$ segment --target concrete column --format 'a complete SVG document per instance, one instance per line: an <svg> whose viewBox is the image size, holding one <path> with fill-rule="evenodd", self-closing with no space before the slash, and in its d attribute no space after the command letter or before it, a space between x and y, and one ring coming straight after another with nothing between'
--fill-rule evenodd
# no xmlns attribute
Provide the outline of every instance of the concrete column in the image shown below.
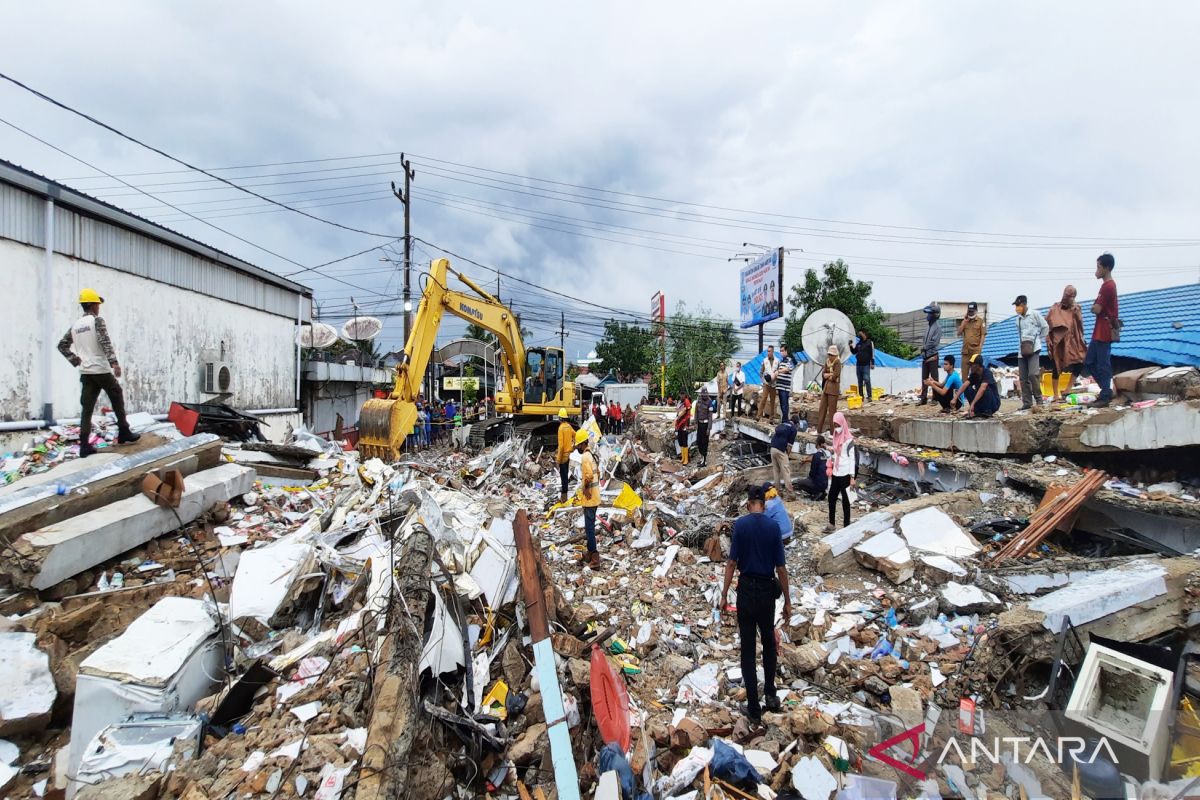
<svg viewBox="0 0 1200 800"><path fill-rule="evenodd" d="M41 412L41 417L47 426L54 424L53 397L53 363L55 355L54 284L54 222L55 208L53 199L47 198L45 204L45 260L42 285L43 292L42 300L41 392L43 402Z"/></svg>

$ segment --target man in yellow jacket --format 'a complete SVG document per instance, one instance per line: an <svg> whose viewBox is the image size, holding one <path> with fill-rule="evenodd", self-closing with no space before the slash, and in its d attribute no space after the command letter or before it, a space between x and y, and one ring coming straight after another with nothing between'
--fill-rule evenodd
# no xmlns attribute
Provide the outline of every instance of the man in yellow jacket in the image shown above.
<svg viewBox="0 0 1200 800"><path fill-rule="evenodd" d="M575 431L568 419L568 415L566 409L560 409L558 413L560 423L557 435L557 444L556 461L558 466L560 478L560 502L566 502L568 497L569 463L570 454L574 446Z"/></svg>
<svg viewBox="0 0 1200 800"><path fill-rule="evenodd" d="M583 508L587 549L585 564L593 569L600 569L601 563L597 548L595 529L597 511L600 501L599 478L598 468L595 459L589 451L589 439L587 431L580 429L575 435L575 447L582 455L580 495L580 504Z"/></svg>

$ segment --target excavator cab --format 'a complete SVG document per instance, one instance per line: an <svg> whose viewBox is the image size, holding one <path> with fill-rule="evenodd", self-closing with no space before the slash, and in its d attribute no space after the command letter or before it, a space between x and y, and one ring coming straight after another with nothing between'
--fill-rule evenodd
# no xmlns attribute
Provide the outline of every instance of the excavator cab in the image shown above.
<svg viewBox="0 0 1200 800"><path fill-rule="evenodd" d="M526 372L525 403L532 405L549 404L559 402L564 383L564 373L565 367L563 350L556 348L531 348L526 351Z"/></svg>

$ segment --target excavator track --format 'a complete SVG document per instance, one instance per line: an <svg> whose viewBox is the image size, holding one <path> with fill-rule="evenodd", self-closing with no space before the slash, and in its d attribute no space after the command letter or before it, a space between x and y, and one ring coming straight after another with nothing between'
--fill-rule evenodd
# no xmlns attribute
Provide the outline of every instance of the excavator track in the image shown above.
<svg viewBox="0 0 1200 800"><path fill-rule="evenodd" d="M495 417L472 424L468 440L468 444L471 449L480 449L511 437L513 432L512 418L506 417Z"/></svg>

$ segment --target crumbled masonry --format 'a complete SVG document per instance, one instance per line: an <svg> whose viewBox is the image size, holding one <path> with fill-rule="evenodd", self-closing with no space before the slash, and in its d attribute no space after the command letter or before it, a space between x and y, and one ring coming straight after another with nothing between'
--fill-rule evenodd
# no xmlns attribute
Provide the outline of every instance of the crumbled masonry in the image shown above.
<svg viewBox="0 0 1200 800"><path fill-rule="evenodd" d="M1002 416L1010 446L970 452L908 440L904 425L941 416L896 397L850 413L861 455L849 527L829 527L826 501L798 496L784 502L795 529L786 549L793 615L778 620L780 709L753 725L746 716L735 610L717 607L733 521L744 512L745 489L772 476L764 442L774 425L747 417L715 419L707 466L675 455L674 409L642 406L625 434L605 436L586 422L602 479L597 531L602 568L583 567L583 511L573 500L561 505L554 451L519 436L476 451L447 442L384 464L299 429L288 446L248 446L141 421L149 435L137 453L76 462L69 428L4 461L7 485L0 492L0 540L6 547L0 599L0 663L7 677L0 701L0 782L5 797L140 798L610 798L625 781L654 797L957 797L1072 796L1071 777L1043 759L1007 765L957 759L924 762L921 779L870 753L877 745L924 723L926 755L953 737L968 707L998 733L1030 735L1012 726L1061 709L1072 683L1049 690L1057 658L1074 674L1092 635L1123 642L1196 641L1200 591L1200 503L1192 474L1127 452L1123 461L1091 462L1077 446L1046 446L1108 413L1130 415L1196 404L1154 396L1154 408ZM177 511L155 505L139 492L142 475L169 465L185 473L184 499ZM815 433L799 434L791 474L804 478ZM1030 546L1017 548L1029 519L1048 521ZM1099 465L1107 473L1094 491L1070 493ZM791 404L802 413L812 405L799 391ZM629 743L607 747L602 729Z"/></svg>

